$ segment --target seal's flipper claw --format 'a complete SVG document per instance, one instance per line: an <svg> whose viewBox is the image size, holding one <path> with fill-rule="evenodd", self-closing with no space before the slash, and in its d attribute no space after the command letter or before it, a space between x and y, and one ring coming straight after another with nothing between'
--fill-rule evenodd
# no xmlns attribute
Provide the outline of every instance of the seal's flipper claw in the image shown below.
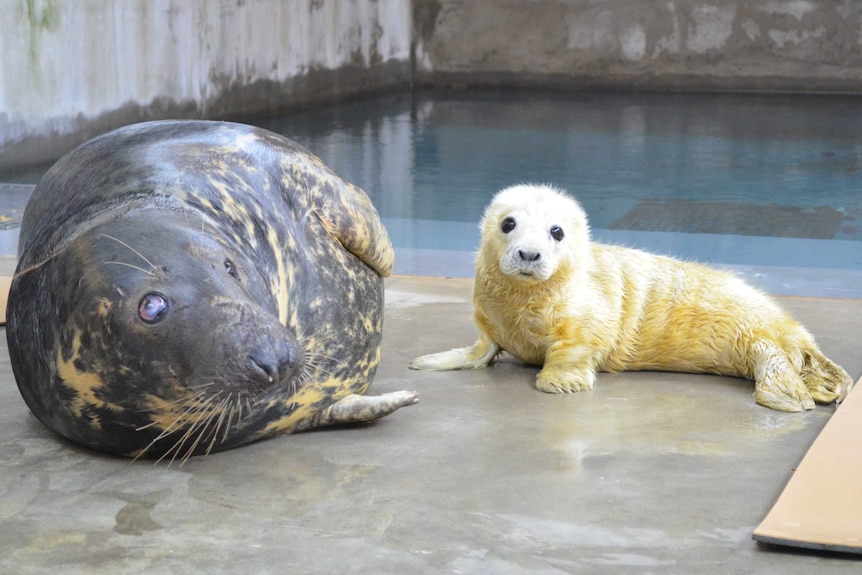
<svg viewBox="0 0 862 575"><path fill-rule="evenodd" d="M326 408L321 414L318 425L327 425L351 423L366 422L378 419L390 414L398 409L418 402L418 392L412 391L398 391L375 396L369 396L352 394L345 397Z"/></svg>

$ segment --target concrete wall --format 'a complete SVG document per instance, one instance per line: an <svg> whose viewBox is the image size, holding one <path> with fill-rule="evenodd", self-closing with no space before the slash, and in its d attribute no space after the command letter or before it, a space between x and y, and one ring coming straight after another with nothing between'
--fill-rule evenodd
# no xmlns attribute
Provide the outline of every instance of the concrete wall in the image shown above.
<svg viewBox="0 0 862 575"><path fill-rule="evenodd" d="M424 84L483 84L670 89L818 91L862 91L862 1L848 0L415 0L415 81Z"/></svg>
<svg viewBox="0 0 862 575"><path fill-rule="evenodd" d="M174 117L231 117L272 111L319 100L409 83L410 71L411 5L406 0L0 0L0 168L52 159L79 142L114 127L141 120Z"/></svg>
<svg viewBox="0 0 862 575"><path fill-rule="evenodd" d="M79 142L117 126L141 120L171 117L238 117L288 109L295 106L416 83L427 85L489 85L734 90L862 91L862 3L857 0L68 0L0 0L0 169L53 159Z"/></svg>

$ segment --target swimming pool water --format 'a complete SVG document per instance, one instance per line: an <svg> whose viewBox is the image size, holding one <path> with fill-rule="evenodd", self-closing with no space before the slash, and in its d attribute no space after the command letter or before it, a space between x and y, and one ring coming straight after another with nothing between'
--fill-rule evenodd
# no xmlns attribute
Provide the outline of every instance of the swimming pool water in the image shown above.
<svg viewBox="0 0 862 575"><path fill-rule="evenodd" d="M578 198L588 214L595 239L712 264L734 270L771 293L862 298L862 97L481 90L473 91L399 93L313 108L280 116L244 120L289 136L322 158L335 172L366 190L378 208L396 247L396 273L458 277L472 277L472 258L479 241L478 220L495 191L518 182L546 182L562 187ZM0 181L36 182L39 170L14 175L0 174ZM0 243L13 254L17 230L0 230Z"/></svg>
<svg viewBox="0 0 862 575"><path fill-rule="evenodd" d="M339 174L366 190L377 206L397 248L396 273L471 277L472 255L479 242L477 222L495 190L520 182L547 182L566 189L577 197L589 215L595 239L732 268L772 293L862 298L862 99L855 97L504 91L458 91L390 95L250 122L294 138L320 157Z"/></svg>

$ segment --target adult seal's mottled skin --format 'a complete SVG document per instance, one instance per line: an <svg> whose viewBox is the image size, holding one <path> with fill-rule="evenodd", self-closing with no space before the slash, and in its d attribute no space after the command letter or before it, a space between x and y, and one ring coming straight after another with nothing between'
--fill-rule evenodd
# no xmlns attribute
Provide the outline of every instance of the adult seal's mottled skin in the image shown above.
<svg viewBox="0 0 862 575"><path fill-rule="evenodd" d="M391 270L394 256L388 236L365 192L337 177L315 157L282 136L244 125L218 122L170 121L133 125L96 138L64 156L45 175L25 210L19 245L19 262L10 292L7 315L7 336L14 374L26 403L46 426L73 441L98 450L132 456L180 458L221 450L270 436L331 424L374 420L417 400L413 391L364 396L379 362L383 304L383 279Z"/></svg>

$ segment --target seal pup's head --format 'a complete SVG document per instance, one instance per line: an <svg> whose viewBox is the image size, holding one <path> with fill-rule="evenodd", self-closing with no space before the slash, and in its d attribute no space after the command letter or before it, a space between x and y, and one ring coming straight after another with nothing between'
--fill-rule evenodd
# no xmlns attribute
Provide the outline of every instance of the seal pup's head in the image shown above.
<svg viewBox="0 0 862 575"><path fill-rule="evenodd" d="M551 185L523 184L506 188L497 193L485 211L480 226L482 238L477 265L497 270L504 276L513 280L532 283L546 281L565 269L582 267L586 264L589 240L589 231L586 214L576 200Z"/></svg>

